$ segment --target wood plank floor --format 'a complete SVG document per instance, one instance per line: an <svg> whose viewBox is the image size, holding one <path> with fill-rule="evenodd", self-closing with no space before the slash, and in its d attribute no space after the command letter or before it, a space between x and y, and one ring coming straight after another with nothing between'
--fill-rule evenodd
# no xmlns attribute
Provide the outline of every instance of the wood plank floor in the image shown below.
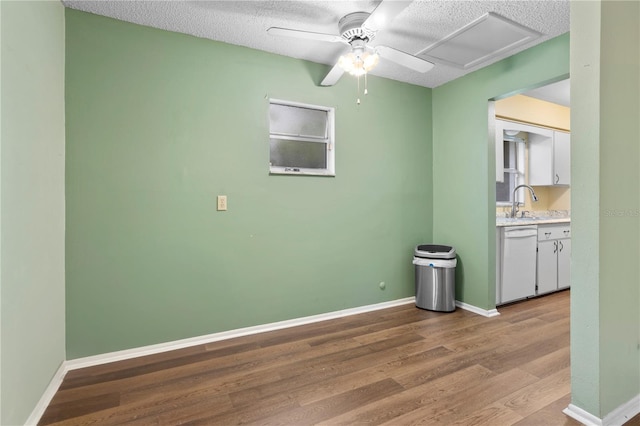
<svg viewBox="0 0 640 426"><path fill-rule="evenodd" d="M366 424L491 425L579 425L561 412L570 402L569 339L569 291L500 308L500 317L486 318L458 309L453 313L438 313L421 310L409 305L277 331L250 336L69 372L42 418L40 424L75 425L85 424L114 425L126 424L149 425L198 424L207 425L258 424L301 425L316 424L335 425Z"/></svg>

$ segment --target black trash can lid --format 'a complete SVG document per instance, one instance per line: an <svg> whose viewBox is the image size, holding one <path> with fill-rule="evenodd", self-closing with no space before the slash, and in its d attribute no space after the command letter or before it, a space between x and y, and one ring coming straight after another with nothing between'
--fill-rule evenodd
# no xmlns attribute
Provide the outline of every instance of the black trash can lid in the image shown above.
<svg viewBox="0 0 640 426"><path fill-rule="evenodd" d="M455 258L455 248L450 246L442 245L418 245L415 249L414 254L416 257L438 259L451 259Z"/></svg>

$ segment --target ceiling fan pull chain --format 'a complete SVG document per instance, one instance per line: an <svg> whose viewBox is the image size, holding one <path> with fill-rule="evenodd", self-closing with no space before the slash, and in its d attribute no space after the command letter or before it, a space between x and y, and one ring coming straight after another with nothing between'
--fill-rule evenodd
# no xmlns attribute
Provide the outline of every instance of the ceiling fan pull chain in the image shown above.
<svg viewBox="0 0 640 426"><path fill-rule="evenodd" d="M364 76L365 81L364 84L364 95L367 95L368 94L367 83L367 74L365 71Z"/></svg>
<svg viewBox="0 0 640 426"><path fill-rule="evenodd" d="M360 93L360 77L358 74L357 79L357 105L360 105L361 103L359 95Z"/></svg>

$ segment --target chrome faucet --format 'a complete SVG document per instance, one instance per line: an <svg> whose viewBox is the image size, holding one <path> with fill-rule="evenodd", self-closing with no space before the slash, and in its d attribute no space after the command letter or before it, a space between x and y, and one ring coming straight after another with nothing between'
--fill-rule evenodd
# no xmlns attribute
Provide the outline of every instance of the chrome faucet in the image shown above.
<svg viewBox="0 0 640 426"><path fill-rule="evenodd" d="M528 189L531 193L532 199L535 202L539 201L532 187L528 185L524 184L523 184L516 186L513 191L512 198L512 207L510 215L511 218L516 218L517 208L516 191L520 188L524 187Z"/></svg>

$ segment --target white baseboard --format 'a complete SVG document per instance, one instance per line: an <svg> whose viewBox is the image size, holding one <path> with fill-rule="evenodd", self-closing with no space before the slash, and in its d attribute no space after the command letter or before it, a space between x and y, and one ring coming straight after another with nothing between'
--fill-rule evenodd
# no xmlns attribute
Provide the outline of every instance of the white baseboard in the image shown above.
<svg viewBox="0 0 640 426"><path fill-rule="evenodd" d="M618 426L622 425L629 420L640 413L640 394L618 407L601 419L590 413L572 404L571 404L562 412L586 426Z"/></svg>
<svg viewBox="0 0 640 426"><path fill-rule="evenodd" d="M40 419L62 382L65 375L68 371L149 355L175 350L197 345L211 343L223 340L287 328L384 309L416 302L414 296L401 299L321 314L277 322L216 333L168 342L74 359L63 362L51 381L40 400L27 421L26 425L36 425ZM456 305L462 309L487 317L491 317L499 315L496 309L488 311L456 300Z"/></svg>
<svg viewBox="0 0 640 426"><path fill-rule="evenodd" d="M197 345L210 343L250 335L287 328L338 318L374 311L407 304L415 303L415 296L401 299L321 314L243 328L158 344L124 350L70 360L66 362L67 371L82 368L154 354L175 350ZM456 306L486 317L491 317L499 315L496 309L488 311L456 300Z"/></svg>
<svg viewBox="0 0 640 426"><path fill-rule="evenodd" d="M93 366L184 348L197 345L203 344L271 331L308 324L338 318L374 311L407 304L415 303L415 296L401 299L321 314L243 328L157 344L74 359L64 362L62 366L63 372L60 381L68 371ZM456 300L456 307L487 317L493 317L499 315L498 311L494 309L488 311Z"/></svg>
<svg viewBox="0 0 640 426"><path fill-rule="evenodd" d="M623 424L638 414L640 414L640 393L633 398L627 402L621 405L605 416L603 420L603 425L606 426L622 425Z"/></svg>
<svg viewBox="0 0 640 426"><path fill-rule="evenodd" d="M460 308L477 314L486 317L493 317L501 315L496 309L487 310L456 300L455 305Z"/></svg>
<svg viewBox="0 0 640 426"><path fill-rule="evenodd" d="M570 417L587 426L603 426L602 420L588 412L570 403L569 406L563 410L563 413Z"/></svg>
<svg viewBox="0 0 640 426"><path fill-rule="evenodd" d="M287 328L338 318L374 311L407 304L415 303L415 296L401 299L321 314L243 328L158 344L75 359L66 362L67 371L87 367L169 351L197 345L204 344L250 335Z"/></svg>
<svg viewBox="0 0 640 426"><path fill-rule="evenodd" d="M61 364L48 385L43 394L25 423L26 426L34 426L38 424L41 418L61 384L67 371L66 366L66 361L61 363Z"/></svg>
<svg viewBox="0 0 640 426"><path fill-rule="evenodd" d="M158 344L86 357L65 361L60 366L26 422L26 426L37 425L61 384L67 372L72 370L164 352L228 339L307 324L374 311L407 304L415 303L415 296L401 299L321 314L244 328Z"/></svg>

